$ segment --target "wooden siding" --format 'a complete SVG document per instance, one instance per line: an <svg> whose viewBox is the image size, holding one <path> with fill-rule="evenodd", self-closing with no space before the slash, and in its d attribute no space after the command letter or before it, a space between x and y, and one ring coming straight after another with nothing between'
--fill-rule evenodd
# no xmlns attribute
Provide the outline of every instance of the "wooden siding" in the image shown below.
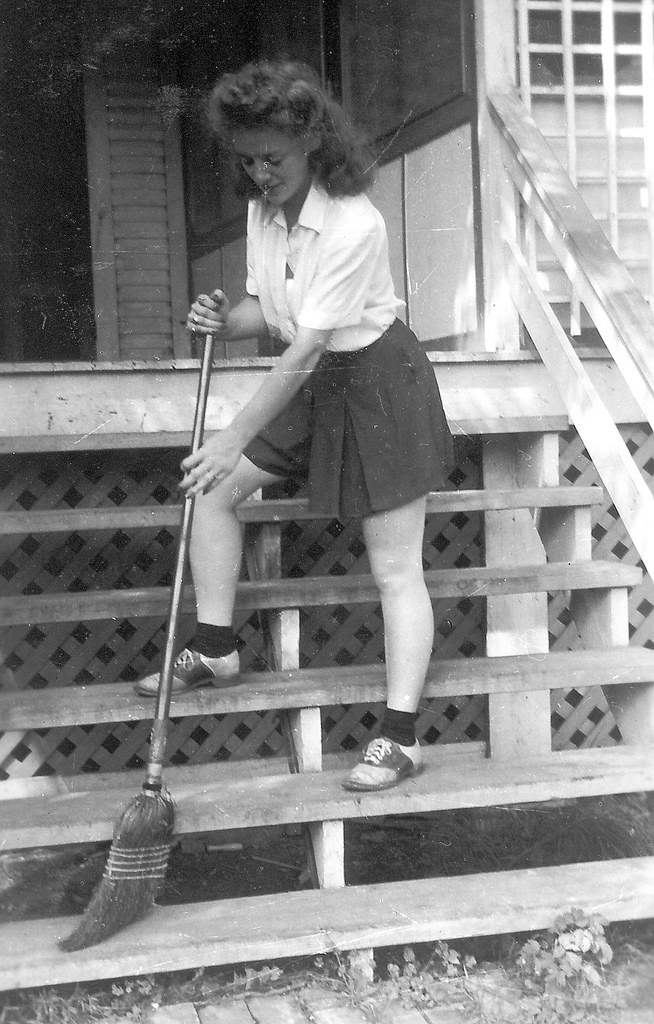
<svg viewBox="0 0 654 1024"><path fill-rule="evenodd" d="M405 185L403 198L407 233L406 259L409 288L409 316L413 329L422 340L471 334L477 328L474 225L470 126L464 125L405 156Z"/></svg>
<svg viewBox="0 0 654 1024"><path fill-rule="evenodd" d="M140 51L118 63L114 60L109 71L101 68L88 72L86 83L90 199L99 359L161 359L190 356L190 341L183 326L188 306L179 124L175 86L164 85L152 58Z"/></svg>
<svg viewBox="0 0 654 1024"><path fill-rule="evenodd" d="M79 451L92 449L169 447L188 444L198 369L196 360L160 365L125 362L104 367L96 364L29 364L20 368L0 365L0 400L10 427L0 439L0 452ZM433 353L432 358L450 425L455 434L502 433L567 429L569 419L555 385L542 364L526 353L517 353L515 358L468 353ZM271 365L271 360L260 359L216 361L207 411L207 429L222 429L257 389ZM591 357L585 365L616 423L633 423L645 420L611 359Z"/></svg>

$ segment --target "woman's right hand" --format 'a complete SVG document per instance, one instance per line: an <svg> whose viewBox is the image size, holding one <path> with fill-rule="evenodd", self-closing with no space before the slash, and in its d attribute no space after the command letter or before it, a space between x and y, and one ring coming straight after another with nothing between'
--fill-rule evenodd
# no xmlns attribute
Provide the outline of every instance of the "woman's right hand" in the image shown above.
<svg viewBox="0 0 654 1024"><path fill-rule="evenodd" d="M202 294L198 296L192 305L187 318L187 329L203 334L211 334L223 332L227 325L230 309L230 303L223 292L217 289L210 296Z"/></svg>

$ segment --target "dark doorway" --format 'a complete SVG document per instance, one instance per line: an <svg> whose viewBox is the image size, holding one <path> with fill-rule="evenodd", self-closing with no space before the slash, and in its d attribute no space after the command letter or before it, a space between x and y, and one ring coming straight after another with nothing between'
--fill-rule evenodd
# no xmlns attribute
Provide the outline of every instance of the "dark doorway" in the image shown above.
<svg viewBox="0 0 654 1024"><path fill-rule="evenodd" d="M0 49L0 361L47 361L90 358L95 346L83 97L81 81L81 60L69 61L58 44L65 26L65 3L31 4L4 5ZM65 46L77 43L74 37Z"/></svg>

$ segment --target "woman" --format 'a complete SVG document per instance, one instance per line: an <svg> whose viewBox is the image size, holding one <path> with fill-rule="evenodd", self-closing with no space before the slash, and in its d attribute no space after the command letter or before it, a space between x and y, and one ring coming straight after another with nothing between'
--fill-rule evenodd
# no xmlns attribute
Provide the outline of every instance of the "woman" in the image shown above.
<svg viewBox="0 0 654 1024"><path fill-rule="evenodd" d="M431 365L412 334L397 317L399 308L389 272L386 231L382 217L364 194L372 179L372 163L340 107L326 94L312 70L302 64L260 61L219 80L208 103L212 130L236 153L249 189L246 297L233 308L221 291L199 296L191 308L186 326L197 333L215 333L232 341L269 331L288 346L255 395L225 428L208 437L199 452L183 460L182 490L197 497L190 558L198 611L197 633L174 666L175 693L206 683L219 686L233 684L239 668L231 617L241 560L242 536L234 508L257 489L290 477L308 483L310 508L328 516L361 516L372 574L380 590L385 629L385 649L388 695L379 738L371 741L343 785L356 790L382 790L420 772L422 764L414 723L433 643L433 614L423 575L422 546L427 491L445 487L450 439ZM136 685L140 693L155 694L159 678L151 676Z"/></svg>

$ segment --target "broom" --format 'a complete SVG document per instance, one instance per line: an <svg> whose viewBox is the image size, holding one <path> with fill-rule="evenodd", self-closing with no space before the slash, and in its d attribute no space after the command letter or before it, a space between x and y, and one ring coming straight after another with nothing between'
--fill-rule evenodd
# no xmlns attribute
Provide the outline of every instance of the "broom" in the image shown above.
<svg viewBox="0 0 654 1024"><path fill-rule="evenodd" d="M162 776L171 694L177 625L183 592L184 573L189 546L194 504L193 496L185 498L170 598L164 658L160 676L145 779L141 791L129 804L117 823L103 876L75 930L58 944L65 951L73 951L97 944L148 913L164 879L173 838L174 816L174 801L162 784ZM193 426L191 452L195 453L201 446L213 357L214 335L206 335Z"/></svg>

